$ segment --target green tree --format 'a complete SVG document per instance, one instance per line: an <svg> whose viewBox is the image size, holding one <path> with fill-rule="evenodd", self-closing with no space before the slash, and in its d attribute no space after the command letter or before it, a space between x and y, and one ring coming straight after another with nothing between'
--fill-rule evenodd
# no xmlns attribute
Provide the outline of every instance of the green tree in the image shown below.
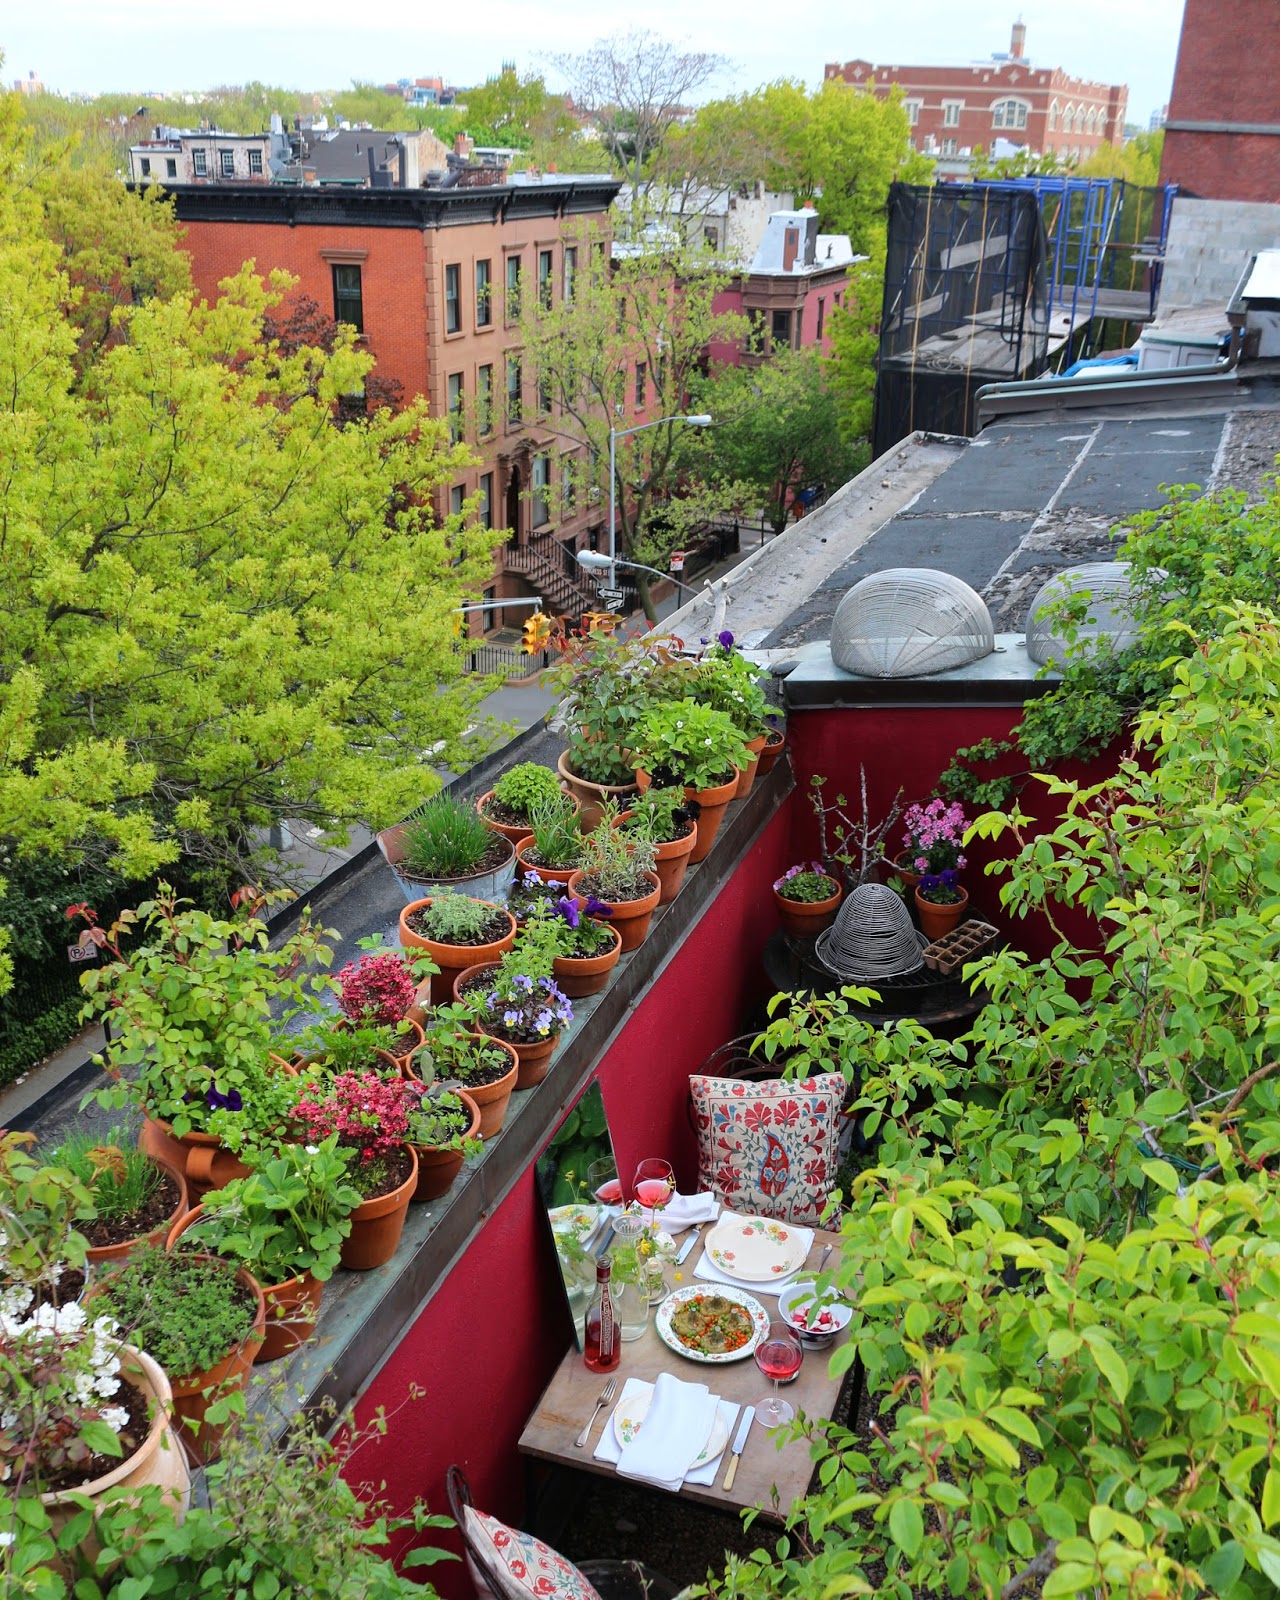
<svg viewBox="0 0 1280 1600"><path fill-rule="evenodd" d="M1117 177L1144 187L1152 187L1158 184L1164 139L1163 128L1150 132L1140 133L1119 147L1108 143L1103 144L1089 157L1079 163L1077 170L1081 176L1104 177Z"/></svg>
<svg viewBox="0 0 1280 1600"><path fill-rule="evenodd" d="M465 92L466 132L479 143L522 148L552 147L569 138L579 126L563 95L550 94L541 75L520 76L513 67L505 67L499 76Z"/></svg>
<svg viewBox="0 0 1280 1600"><path fill-rule="evenodd" d="M884 254L854 265L841 306L835 308L830 321L831 354L827 362L827 384L833 400L837 425L843 440L852 445L867 443L872 431L879 326L883 301Z"/></svg>

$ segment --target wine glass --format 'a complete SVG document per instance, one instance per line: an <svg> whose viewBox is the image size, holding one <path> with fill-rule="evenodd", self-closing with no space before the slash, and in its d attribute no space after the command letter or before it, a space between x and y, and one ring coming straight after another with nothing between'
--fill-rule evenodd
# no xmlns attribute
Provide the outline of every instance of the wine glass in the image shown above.
<svg viewBox="0 0 1280 1600"><path fill-rule="evenodd" d="M795 1377L800 1369L803 1359L803 1351L799 1340L785 1322L775 1320L770 1322L767 1332L754 1351L754 1359L762 1374L773 1381L773 1393L757 1404L755 1421L769 1429L792 1421L795 1415L794 1407L778 1395L779 1382Z"/></svg>
<svg viewBox="0 0 1280 1600"><path fill-rule="evenodd" d="M649 1157L638 1164L633 1182L633 1187L636 1200L649 1210L649 1227L653 1229L655 1212L666 1206L675 1190L674 1171L667 1161Z"/></svg>
<svg viewBox="0 0 1280 1600"><path fill-rule="evenodd" d="M588 1167L586 1180L589 1194L597 1203L607 1206L620 1206L623 1202L623 1193L616 1163L613 1156L596 1159Z"/></svg>

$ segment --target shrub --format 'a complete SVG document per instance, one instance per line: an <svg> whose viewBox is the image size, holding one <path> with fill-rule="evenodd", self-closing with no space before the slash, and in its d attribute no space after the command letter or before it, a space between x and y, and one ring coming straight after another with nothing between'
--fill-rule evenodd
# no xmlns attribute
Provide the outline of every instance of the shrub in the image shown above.
<svg viewBox="0 0 1280 1600"><path fill-rule="evenodd" d="M635 731L635 759L649 774L667 776L698 791L722 785L750 763L743 736L727 713L686 698L654 705L642 718Z"/></svg>
<svg viewBox="0 0 1280 1600"><path fill-rule="evenodd" d="M457 878L474 873L493 844L494 835L477 813L474 806L452 793L443 792L430 799L420 812L404 824L402 869L411 876L426 878Z"/></svg>
<svg viewBox="0 0 1280 1600"><path fill-rule="evenodd" d="M361 956L357 962L347 964L337 975L340 1006L345 1016L352 1020L393 1027L404 1018L416 998L416 981L404 957L396 952L383 951Z"/></svg>
<svg viewBox="0 0 1280 1600"><path fill-rule="evenodd" d="M498 779L493 788L493 798L525 821L535 807L556 798L561 793L557 774L549 768L535 762L524 762L518 764Z"/></svg>

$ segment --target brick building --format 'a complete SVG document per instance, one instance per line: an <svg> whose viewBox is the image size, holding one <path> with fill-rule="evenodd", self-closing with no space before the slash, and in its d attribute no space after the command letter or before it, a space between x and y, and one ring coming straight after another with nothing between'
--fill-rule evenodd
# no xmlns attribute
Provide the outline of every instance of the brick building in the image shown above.
<svg viewBox="0 0 1280 1600"><path fill-rule="evenodd" d="M152 181L167 184L203 185L207 183L269 183L272 145L270 133L244 135L211 128L190 129L156 126L152 138L134 144L129 149L130 182L143 185Z"/></svg>
<svg viewBox="0 0 1280 1600"><path fill-rule="evenodd" d="M1085 160L1104 143L1122 143L1127 103L1127 87L1075 79L1059 68L1041 68L1025 56L1026 28L1019 22L1013 26L1010 51L967 66L879 66L862 59L825 65L824 75L887 99L895 86L901 88L911 125L914 149L949 157L979 147L989 151L998 138L1040 153L1052 152L1065 160Z"/></svg>
<svg viewBox="0 0 1280 1600"><path fill-rule="evenodd" d="M830 355L830 319L848 289L850 268L856 259L847 235L820 235L816 210L779 210L771 216L749 267L716 297L714 311L743 313L753 322L752 350L722 343L711 345L711 359L733 365L757 363L775 350L811 348Z"/></svg>
<svg viewBox="0 0 1280 1600"><path fill-rule="evenodd" d="M359 331L362 344L376 357L379 377L398 380L407 396L425 395L435 416L449 416L483 459L442 495L441 514L478 492L487 524L513 529L486 599L538 593L554 612L581 609L592 601L572 554L599 535L603 512L599 504L562 506L556 491L568 478L568 457L548 418L541 415L536 380L523 364L514 308L521 292L556 298L569 290L578 262L561 235L566 217L588 217L605 227L618 183L601 176L506 177L500 169L474 169L484 181L442 188L333 190L265 185L176 188L172 192L199 292L215 298L219 282L251 259L260 275L283 267L298 279L298 291Z"/></svg>
<svg viewBox="0 0 1280 1600"><path fill-rule="evenodd" d="M1217 0L1186 0L1173 87L1166 119L1160 182L1177 184L1183 192L1203 199L1274 203L1280 200L1280 43L1275 0L1237 0L1228 14Z"/></svg>

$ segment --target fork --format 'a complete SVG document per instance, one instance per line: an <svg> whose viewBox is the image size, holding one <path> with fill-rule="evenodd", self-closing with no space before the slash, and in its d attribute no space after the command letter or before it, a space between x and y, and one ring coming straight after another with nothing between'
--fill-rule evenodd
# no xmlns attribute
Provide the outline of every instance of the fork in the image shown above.
<svg viewBox="0 0 1280 1600"><path fill-rule="evenodd" d="M602 1391L590 1417L575 1441L575 1447L586 1447L591 1429L600 1410L613 1400L617 1387L616 1377L611 1377L607 1382Z"/></svg>

